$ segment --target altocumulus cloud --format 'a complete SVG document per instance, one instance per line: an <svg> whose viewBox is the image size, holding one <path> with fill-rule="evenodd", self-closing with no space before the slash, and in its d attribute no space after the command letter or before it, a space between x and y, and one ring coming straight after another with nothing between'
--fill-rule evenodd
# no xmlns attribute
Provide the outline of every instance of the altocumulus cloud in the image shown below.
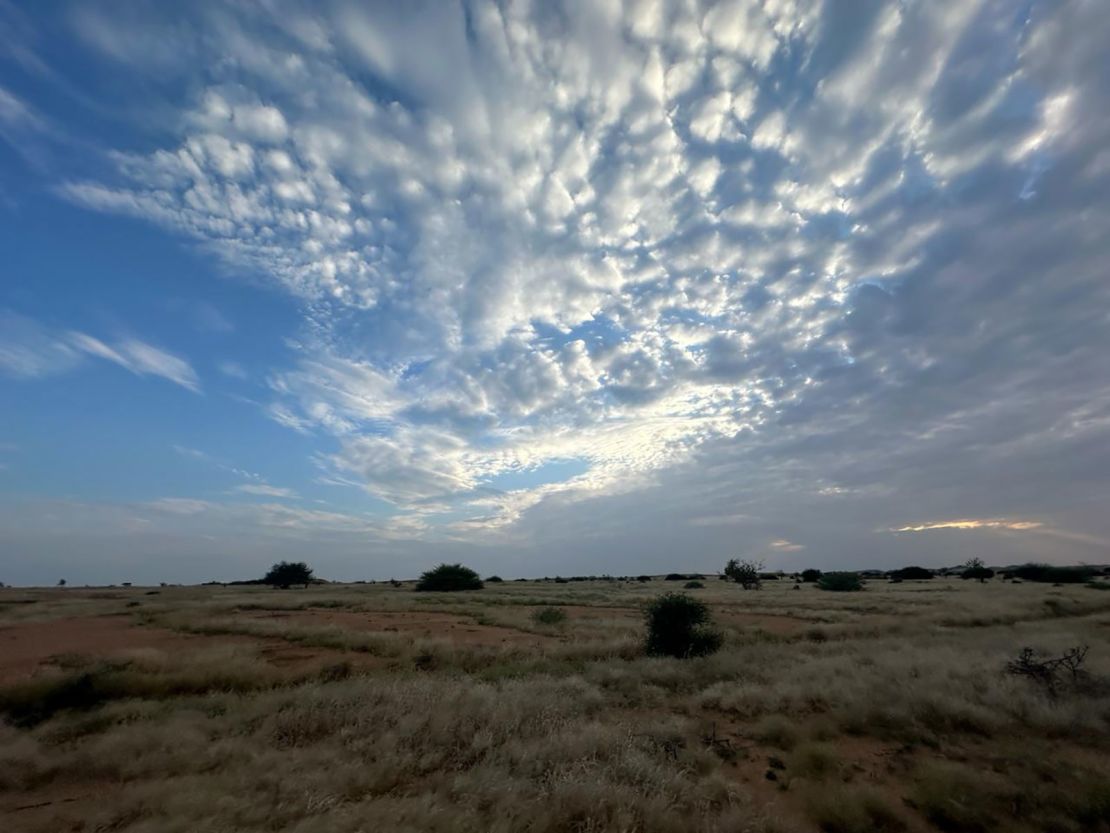
<svg viewBox="0 0 1110 833"><path fill-rule="evenodd" d="M1110 394L1106 193L1110 192L1110 18L1098 2L780 2L188 4L127 10L82 3L69 21L76 38L108 64L187 82L178 110L143 148L110 148L104 163L55 183L56 193L88 209L138 217L186 236L234 271L250 271L302 303L295 363L269 372L265 414L324 443L315 458L322 479L355 484L393 507L381 535L453 542L527 542L541 551L580 545L583 564L619 545L673 560L676 546L714 560L739 546L786 564L822 558L868 563L921 554L924 537L888 533L968 524L992 558L1042 555L1013 540L1021 524L987 521L907 523L906 518L1044 518L1051 528L1108 532L1090 496L1106 496ZM4 359L28 373L83 353L197 388L189 368L134 341L113 345L72 334L32 355ZM242 511L345 533L351 525L331 514L258 504ZM1072 537L1044 557L1086 557L1092 545ZM230 509L189 504L190 514L229 520ZM8 96L9 121L25 111Z"/></svg>

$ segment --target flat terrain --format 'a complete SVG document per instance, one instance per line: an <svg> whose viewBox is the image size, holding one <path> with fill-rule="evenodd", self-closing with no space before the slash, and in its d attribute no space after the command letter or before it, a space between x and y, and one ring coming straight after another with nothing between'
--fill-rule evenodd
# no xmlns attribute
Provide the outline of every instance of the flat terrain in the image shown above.
<svg viewBox="0 0 1110 833"><path fill-rule="evenodd" d="M704 588L684 591L708 603L726 644L715 656L685 660L644 657L642 605L682 582L506 582L468 593L419 594L409 585L326 585L282 591L251 587L0 590L0 830L9 831L604 831L1110 831L1110 593L1088 587L947 580L868 583L863 593L835 593L773 580L756 592L707 578ZM1087 644L1086 676L1053 689L1003 670L1025 645L1049 655ZM534 614L551 605L566 613L560 624L541 625Z"/></svg>

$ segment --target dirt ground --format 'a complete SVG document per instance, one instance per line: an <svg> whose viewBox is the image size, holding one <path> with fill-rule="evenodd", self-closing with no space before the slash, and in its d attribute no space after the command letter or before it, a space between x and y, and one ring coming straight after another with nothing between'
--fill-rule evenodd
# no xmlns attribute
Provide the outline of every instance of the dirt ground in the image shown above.
<svg viewBox="0 0 1110 833"><path fill-rule="evenodd" d="M379 658L349 654L324 648L294 645L281 640L239 635L210 636L186 634L154 626L136 624L131 617L123 615L66 618L0 626L0 685L18 681L58 667L61 661L75 657L90 659L121 659L138 650L152 650L178 656L230 644L253 647L260 657L281 669L293 672L304 672L331 662L347 661L362 670L381 665Z"/></svg>
<svg viewBox="0 0 1110 833"><path fill-rule="evenodd" d="M153 649L167 652L192 651L209 641L202 637L191 636L160 628L134 626L131 617L119 615L79 617L7 625L0 628L0 682L5 683L32 675L37 671L54 665L56 658L72 655L109 658L134 649Z"/></svg>

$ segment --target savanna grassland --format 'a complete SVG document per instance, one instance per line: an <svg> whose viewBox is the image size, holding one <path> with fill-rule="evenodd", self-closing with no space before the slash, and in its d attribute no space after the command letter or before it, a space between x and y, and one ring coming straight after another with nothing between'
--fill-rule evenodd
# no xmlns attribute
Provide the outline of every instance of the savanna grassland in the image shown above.
<svg viewBox="0 0 1110 833"><path fill-rule="evenodd" d="M321 585L284 591L255 587L0 590L0 829L7 831L507 831L1110 831L1110 594L1087 586L950 580L870 582L862 592L836 593L774 580L754 592L714 579L686 592L707 602L725 643L716 654L691 660L645 656L643 605L681 582L506 582L463 593L412 593L412 585ZM1083 681L1050 687L1004 670L1025 645L1047 655L1089 645Z"/></svg>

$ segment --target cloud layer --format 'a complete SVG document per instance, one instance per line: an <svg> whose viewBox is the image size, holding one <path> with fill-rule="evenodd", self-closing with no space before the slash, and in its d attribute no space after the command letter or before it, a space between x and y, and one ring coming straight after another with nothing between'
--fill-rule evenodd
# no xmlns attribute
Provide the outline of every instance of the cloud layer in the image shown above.
<svg viewBox="0 0 1110 833"><path fill-rule="evenodd" d="M359 487L390 506L389 529L432 541L525 541L546 548L552 517L574 518L560 537L612 548L651 518L672 519L714 553L738 533L776 559L812 558L821 535L839 558L892 546L890 530L929 530L967 523L983 534L1024 529L1007 521L945 521L947 517L1036 518L1030 527L1110 533L1083 497L1105 492L1110 397L1106 194L1110 188L1110 74L1103 54L1110 23L1095 2L1013 3L643 2L624 3L191 4L174 12L154 3L127 11L82 3L67 23L84 47L121 73L141 68L181 91L178 107L147 140L107 149L105 164L54 183L63 198L97 211L135 216L188 237L230 270L299 299L305 314L292 365L272 368L262 406L272 420L317 440L320 480ZM72 332L30 351L0 353L9 371L31 376L86 354L199 389L187 363L135 341L110 345ZM0 115L14 124L38 117L6 93ZM286 488L241 486L256 495L293 496Z"/></svg>

